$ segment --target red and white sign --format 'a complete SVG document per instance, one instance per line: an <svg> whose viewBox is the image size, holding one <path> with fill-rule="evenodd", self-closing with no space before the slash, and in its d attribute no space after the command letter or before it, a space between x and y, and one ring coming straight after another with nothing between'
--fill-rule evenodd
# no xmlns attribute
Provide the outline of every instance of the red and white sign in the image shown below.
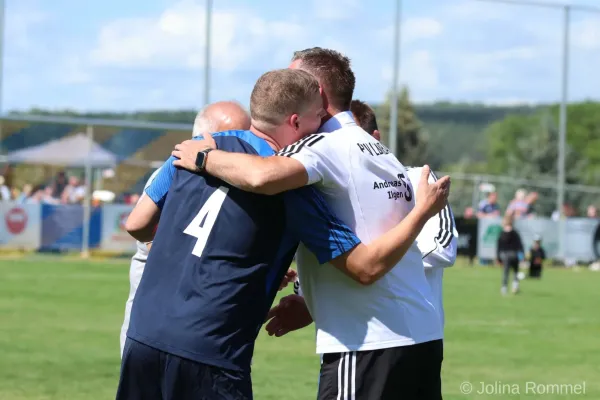
<svg viewBox="0 0 600 400"><path fill-rule="evenodd" d="M41 243L41 205L27 204L20 205L8 203L0 203L0 213L3 223L0 232L0 247L4 248L23 249L36 249L40 247Z"/></svg>
<svg viewBox="0 0 600 400"><path fill-rule="evenodd" d="M7 229L12 235L18 235L22 233L25 229L27 225L28 218L27 213L23 208L19 207L15 207L8 211L5 216L5 221Z"/></svg>

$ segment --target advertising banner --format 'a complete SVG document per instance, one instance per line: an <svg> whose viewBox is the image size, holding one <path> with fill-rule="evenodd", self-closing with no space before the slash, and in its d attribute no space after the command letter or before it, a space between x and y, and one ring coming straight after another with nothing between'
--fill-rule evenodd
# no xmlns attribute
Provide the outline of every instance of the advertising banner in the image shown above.
<svg viewBox="0 0 600 400"><path fill-rule="evenodd" d="M129 252L134 253L136 250L136 242L125 229L125 223L134 206L129 205L115 205L111 204L103 206L102 234L102 238L100 246L102 250L120 252Z"/></svg>
<svg viewBox="0 0 600 400"><path fill-rule="evenodd" d="M565 219L565 241L564 245L565 259L580 262L590 262L600 258L600 224L598 219L578 218ZM560 222L545 218L537 218L535 219L519 219L515 221L514 227L520 236L526 251L532 246L534 235L539 235L542 240L542 244L548 258L554 258L558 256L560 235ZM477 253L479 258L492 260L496 258L496 249L497 241L502 229L500 218L483 218L478 220Z"/></svg>
<svg viewBox="0 0 600 400"><path fill-rule="evenodd" d="M0 248L35 250L39 248L41 243L41 206L36 204L23 204L5 203L3 201L0 205L0 227Z"/></svg>
<svg viewBox="0 0 600 400"><path fill-rule="evenodd" d="M42 212L42 240L41 249L45 251L68 250L81 250L82 246L83 230L83 206L77 205L49 205L45 204L41 206ZM92 208L90 219L89 244L90 249L97 248L100 241L101 229L102 207Z"/></svg>

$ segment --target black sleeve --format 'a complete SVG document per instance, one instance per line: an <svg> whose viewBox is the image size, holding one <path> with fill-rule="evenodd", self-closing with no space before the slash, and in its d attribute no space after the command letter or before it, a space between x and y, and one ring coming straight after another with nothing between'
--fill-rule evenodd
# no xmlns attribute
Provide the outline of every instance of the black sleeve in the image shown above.
<svg viewBox="0 0 600 400"><path fill-rule="evenodd" d="M545 260L546 259L546 255L544 249L542 248L540 248L540 252L542 260Z"/></svg>
<svg viewBox="0 0 600 400"><path fill-rule="evenodd" d="M513 230L515 238L515 239L517 246L519 252L524 252L524 250L522 242L519 234L518 233L518 232Z"/></svg>
<svg viewBox="0 0 600 400"><path fill-rule="evenodd" d="M500 253L503 249L502 250L503 244L503 234L501 233L498 238L497 243L496 260L500 261Z"/></svg>

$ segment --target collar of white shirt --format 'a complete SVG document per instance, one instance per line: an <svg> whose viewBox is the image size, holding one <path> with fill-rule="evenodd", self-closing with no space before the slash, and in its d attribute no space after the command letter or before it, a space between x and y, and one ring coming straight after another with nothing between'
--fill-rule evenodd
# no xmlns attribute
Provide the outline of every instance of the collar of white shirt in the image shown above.
<svg viewBox="0 0 600 400"><path fill-rule="evenodd" d="M341 112L335 115L326 122L319 128L318 133L328 133L340 129L345 126L356 126L356 123L354 119L351 111L344 111L346 112Z"/></svg>

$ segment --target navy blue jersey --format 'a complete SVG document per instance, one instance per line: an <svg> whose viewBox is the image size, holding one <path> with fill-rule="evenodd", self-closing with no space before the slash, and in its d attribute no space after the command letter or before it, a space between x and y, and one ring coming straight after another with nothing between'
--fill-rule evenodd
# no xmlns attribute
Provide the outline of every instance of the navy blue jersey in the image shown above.
<svg viewBox="0 0 600 400"><path fill-rule="evenodd" d="M236 370L249 370L256 337L276 294L279 284L291 262L300 240L324 263L350 250L359 243L359 239L331 213L327 205L315 189L307 187L274 196L257 195L239 190L214 177L192 173L173 167L170 157L145 193L162 209L160 221L142 279L135 297L128 337L168 353L219 367ZM213 135L219 149L266 156L274 153L265 141L247 131L227 131Z"/></svg>

